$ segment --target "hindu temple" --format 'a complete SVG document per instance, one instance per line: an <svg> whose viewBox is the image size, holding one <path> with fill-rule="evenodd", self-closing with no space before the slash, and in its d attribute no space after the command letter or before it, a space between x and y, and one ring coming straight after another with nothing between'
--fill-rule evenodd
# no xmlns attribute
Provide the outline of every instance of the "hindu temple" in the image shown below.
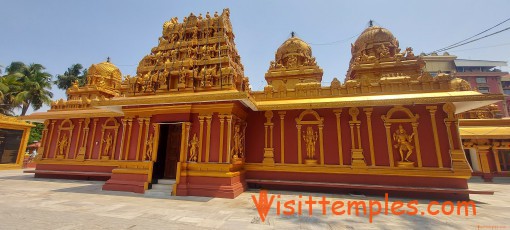
<svg viewBox="0 0 510 230"><path fill-rule="evenodd" d="M502 100L503 95L483 94L462 86L463 81L444 73L434 77L423 71L424 61L409 48L400 47L397 38L387 29L372 25L366 28L351 46L351 58L344 83L335 78L329 85L322 85L323 70L313 55L311 46L293 34L277 49L264 77L267 83L262 91L252 91L236 46L229 12L226 8L222 13L190 15L181 20L174 18L164 23L159 41L139 63L135 76L126 76L109 60L90 66L86 85L81 87L76 83L67 90L68 99L54 101L50 110L25 116L24 120L45 123L34 177L97 179L106 180L102 189L145 193L161 180L170 179L175 181L168 193L179 196L201 196L234 198L250 187L261 188L377 193L383 191L405 196L432 196L468 199L470 193L484 192L469 190L467 181L471 176L471 168L467 162L459 132L457 114Z"/></svg>

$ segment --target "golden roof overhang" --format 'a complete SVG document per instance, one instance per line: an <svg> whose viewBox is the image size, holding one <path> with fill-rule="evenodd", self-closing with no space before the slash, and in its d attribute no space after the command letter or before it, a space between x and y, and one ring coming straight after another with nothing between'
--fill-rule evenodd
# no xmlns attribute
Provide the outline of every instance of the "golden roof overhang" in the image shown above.
<svg viewBox="0 0 510 230"><path fill-rule="evenodd" d="M510 119L459 119L459 128L460 134L463 139L510 139Z"/></svg>
<svg viewBox="0 0 510 230"><path fill-rule="evenodd" d="M235 101L239 101L253 110L256 110L256 106L252 97L246 92L235 90L224 90L222 91L189 92L174 94L164 94L130 97L115 97L111 99L100 100L92 102L92 106L105 109L119 111L121 110L122 106L145 105L157 105L174 104L193 103L214 102Z"/></svg>
<svg viewBox="0 0 510 230"><path fill-rule="evenodd" d="M42 123L46 120L53 119L59 119L82 118L105 117L114 117L123 116L122 112L104 109L98 108L90 108L88 109L62 110L42 112L36 112L29 115L20 117L23 120Z"/></svg>
<svg viewBox="0 0 510 230"><path fill-rule="evenodd" d="M433 104L451 102L456 106L456 114L500 101L505 97L500 94L483 94L473 91L448 91L446 92L412 93L389 94L349 96L336 97L316 98L291 99L287 100L276 100L260 101L256 102L258 110L276 110L299 109L312 109L327 108L350 107L381 106L403 105L416 104Z"/></svg>
<svg viewBox="0 0 510 230"><path fill-rule="evenodd" d="M16 117L8 116L1 114L0 115L0 126L5 127L14 127L12 128L19 127L35 127L35 125L28 123L22 119L19 119L22 117Z"/></svg>

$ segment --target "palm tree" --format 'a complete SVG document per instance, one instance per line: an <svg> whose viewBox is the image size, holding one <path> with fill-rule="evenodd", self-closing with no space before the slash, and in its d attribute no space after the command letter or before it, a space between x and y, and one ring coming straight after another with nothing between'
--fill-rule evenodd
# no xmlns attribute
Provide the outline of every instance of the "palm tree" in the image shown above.
<svg viewBox="0 0 510 230"><path fill-rule="evenodd" d="M21 106L21 116L24 116L29 108L31 107L35 110L40 109L45 104L50 105L53 94L51 91L51 74L44 72L45 67L40 64L30 64L28 66L21 62L12 62L11 65L6 68L8 75L15 77L17 82L20 83L19 87L13 92L13 105L17 105Z"/></svg>
<svg viewBox="0 0 510 230"><path fill-rule="evenodd" d="M81 64L73 64L65 73L61 75L57 75L57 80L54 81L54 83L59 89L66 90L71 86L74 81L78 80L78 86L82 86L86 84L86 80L87 68L82 71L83 67Z"/></svg>
<svg viewBox="0 0 510 230"><path fill-rule="evenodd" d="M13 116L14 114L14 108L19 107L14 101L14 99L17 93L21 89L21 85L17 80L16 76L14 75L8 75L0 77L0 113L6 115Z"/></svg>

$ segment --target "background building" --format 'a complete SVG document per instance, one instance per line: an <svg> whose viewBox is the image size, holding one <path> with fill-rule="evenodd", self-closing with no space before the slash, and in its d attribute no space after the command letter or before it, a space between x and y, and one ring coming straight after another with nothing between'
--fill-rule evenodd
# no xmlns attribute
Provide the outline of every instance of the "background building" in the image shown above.
<svg viewBox="0 0 510 230"><path fill-rule="evenodd" d="M436 76L439 73L455 73L455 76L465 80L470 83L472 89L477 90L482 93L491 94L496 94L505 93L506 95L510 94L510 76L508 72L502 71L500 67L507 66L507 62L503 61L477 60L459 59L455 56L446 52L439 56L436 52L422 57L426 64L426 69L432 76ZM505 101L496 103L500 111L497 112L496 117L509 117L509 97L507 96ZM505 84L506 91L503 90L503 84Z"/></svg>

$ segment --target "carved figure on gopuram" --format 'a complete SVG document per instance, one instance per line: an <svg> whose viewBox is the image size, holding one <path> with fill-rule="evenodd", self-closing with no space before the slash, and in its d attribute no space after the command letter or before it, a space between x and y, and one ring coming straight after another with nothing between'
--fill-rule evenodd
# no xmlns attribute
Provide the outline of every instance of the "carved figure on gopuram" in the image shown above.
<svg viewBox="0 0 510 230"><path fill-rule="evenodd" d="M396 143L394 147L399 150L399 151L401 162L409 162L408 158L410 157L414 148L411 143L415 134L413 133L409 136L406 131L401 124L400 126L399 124L398 131L397 129L393 135L393 138ZM406 153L405 158L404 156L404 152Z"/></svg>

